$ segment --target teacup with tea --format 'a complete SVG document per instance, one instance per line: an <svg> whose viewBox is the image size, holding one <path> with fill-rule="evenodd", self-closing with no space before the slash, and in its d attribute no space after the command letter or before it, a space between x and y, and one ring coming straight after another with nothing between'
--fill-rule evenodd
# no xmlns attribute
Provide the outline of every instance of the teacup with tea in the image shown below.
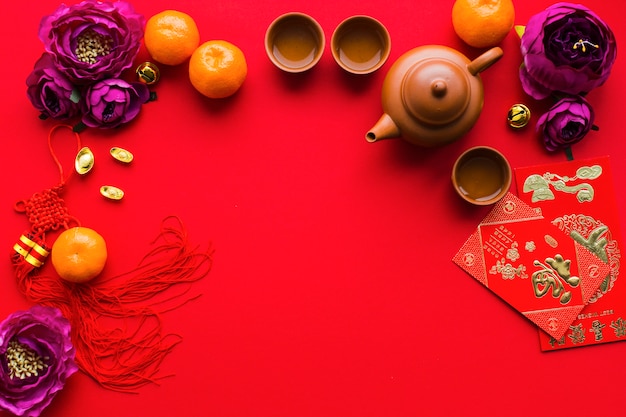
<svg viewBox="0 0 626 417"><path fill-rule="evenodd" d="M334 59L341 68L353 74L369 74L380 68L388 59L391 47L390 35L384 25L375 18L364 15L356 15L343 20L334 31L331 38L331 49Z"/></svg>
<svg viewBox="0 0 626 417"><path fill-rule="evenodd" d="M299 12L290 12L277 17L268 27L265 37L265 47L267 55L274 65L284 71L294 73L304 72L315 66L321 58L325 45L325 38L323 30L317 21L310 16Z"/></svg>
<svg viewBox="0 0 626 417"><path fill-rule="evenodd" d="M488 205L496 203L508 192L512 179L512 171L509 163L503 154L494 148L486 146L479 146L468 149L457 158L452 171L452 182L457 193L465 200L476 205Z"/></svg>

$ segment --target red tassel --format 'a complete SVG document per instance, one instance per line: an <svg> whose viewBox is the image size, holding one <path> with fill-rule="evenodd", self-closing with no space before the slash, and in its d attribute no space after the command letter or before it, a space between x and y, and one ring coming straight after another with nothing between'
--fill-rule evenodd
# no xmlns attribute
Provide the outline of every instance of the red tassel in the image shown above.
<svg viewBox="0 0 626 417"><path fill-rule="evenodd" d="M14 268L17 277L24 277L33 271L35 267L25 259L25 254L20 253L14 250L11 254L11 262Z"/></svg>
<svg viewBox="0 0 626 417"><path fill-rule="evenodd" d="M190 247L184 227L178 218L170 217L163 222L162 229L153 246L135 269L112 278L101 277L88 283L78 284L66 283L57 277L37 276L19 273L17 275L20 290L33 302L59 308L72 325L73 340L76 350L76 361L80 368L104 387L117 391L132 392L144 384L157 382L164 377L158 374L162 362L180 340L179 336L163 333L159 315L169 310L180 307L196 297L188 296L189 285L208 275L212 265L212 250L203 251ZM174 288L182 285L181 290L174 292ZM174 225L167 225L174 221Z"/></svg>

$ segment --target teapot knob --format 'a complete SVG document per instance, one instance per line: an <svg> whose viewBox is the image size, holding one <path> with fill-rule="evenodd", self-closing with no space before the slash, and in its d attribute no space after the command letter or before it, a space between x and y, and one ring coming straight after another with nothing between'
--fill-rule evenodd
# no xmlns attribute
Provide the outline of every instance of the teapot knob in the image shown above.
<svg viewBox="0 0 626 417"><path fill-rule="evenodd" d="M443 97L447 92L447 84L445 80L443 79L437 79L433 81L431 85L431 89L433 96L438 97Z"/></svg>

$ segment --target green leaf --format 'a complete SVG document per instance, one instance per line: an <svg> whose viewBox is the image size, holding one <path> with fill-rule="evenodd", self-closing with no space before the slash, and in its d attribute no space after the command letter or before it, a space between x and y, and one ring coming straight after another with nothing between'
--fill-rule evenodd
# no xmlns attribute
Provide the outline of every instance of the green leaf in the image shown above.
<svg viewBox="0 0 626 417"><path fill-rule="evenodd" d="M78 103L80 101L81 95L78 89L73 89L70 96L70 100L74 103Z"/></svg>
<svg viewBox="0 0 626 417"><path fill-rule="evenodd" d="M514 28L517 34L520 38L522 37L525 31L525 26L523 25L515 25Z"/></svg>
<svg viewBox="0 0 626 417"><path fill-rule="evenodd" d="M83 131L87 128L87 125L80 121L73 127L73 131L77 133L81 133Z"/></svg>

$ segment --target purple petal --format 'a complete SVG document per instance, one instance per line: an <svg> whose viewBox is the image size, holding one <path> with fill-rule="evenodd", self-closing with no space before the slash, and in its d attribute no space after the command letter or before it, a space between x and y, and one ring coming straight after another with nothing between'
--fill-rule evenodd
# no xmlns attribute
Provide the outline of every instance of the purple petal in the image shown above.
<svg viewBox="0 0 626 417"><path fill-rule="evenodd" d="M583 139L590 130L593 125L594 114L593 110L587 101L581 96L567 97L560 100L538 119L537 125L537 129L540 133L546 149L553 151L567 147Z"/></svg>
<svg viewBox="0 0 626 417"><path fill-rule="evenodd" d="M614 34L604 21L593 12L584 6L568 3L557 3L531 17L527 23L520 47L525 69L519 73L525 91L534 98L542 98L546 96L546 90L573 95L586 93L603 84L610 74L616 57L616 44Z"/></svg>
<svg viewBox="0 0 626 417"><path fill-rule="evenodd" d="M90 104L85 110L83 121L87 126L112 128L128 122L134 119L139 113L143 104L148 101L150 93L147 86L142 83L129 83L123 80L117 79L108 79L97 83L88 90L86 102Z"/></svg>
<svg viewBox="0 0 626 417"><path fill-rule="evenodd" d="M59 310L48 307L34 306L30 310L13 313L0 324L0 360L4 360L6 354L12 341L16 341L22 345L37 352L40 356L50 356L46 363L49 368L38 376L33 376L23 380L19 378L9 378L7 374L7 365L0 366L0 408L18 415L38 416L50 403L58 391L62 389L67 378L78 370L74 360L74 349L71 343L69 322L62 316Z"/></svg>
<svg viewBox="0 0 626 417"><path fill-rule="evenodd" d="M136 12L128 2L122 1L108 2L110 1L85 0L80 3L71 6L61 5L52 13L41 20L39 32L39 37L43 44L46 51L52 54L59 67L73 82L86 84L99 80L111 77L115 78L132 65L134 59L138 52L143 35L144 17ZM102 55L93 63L84 62L78 59L75 52L77 44L77 38L86 31L93 31L111 39L115 46L109 55Z"/></svg>

